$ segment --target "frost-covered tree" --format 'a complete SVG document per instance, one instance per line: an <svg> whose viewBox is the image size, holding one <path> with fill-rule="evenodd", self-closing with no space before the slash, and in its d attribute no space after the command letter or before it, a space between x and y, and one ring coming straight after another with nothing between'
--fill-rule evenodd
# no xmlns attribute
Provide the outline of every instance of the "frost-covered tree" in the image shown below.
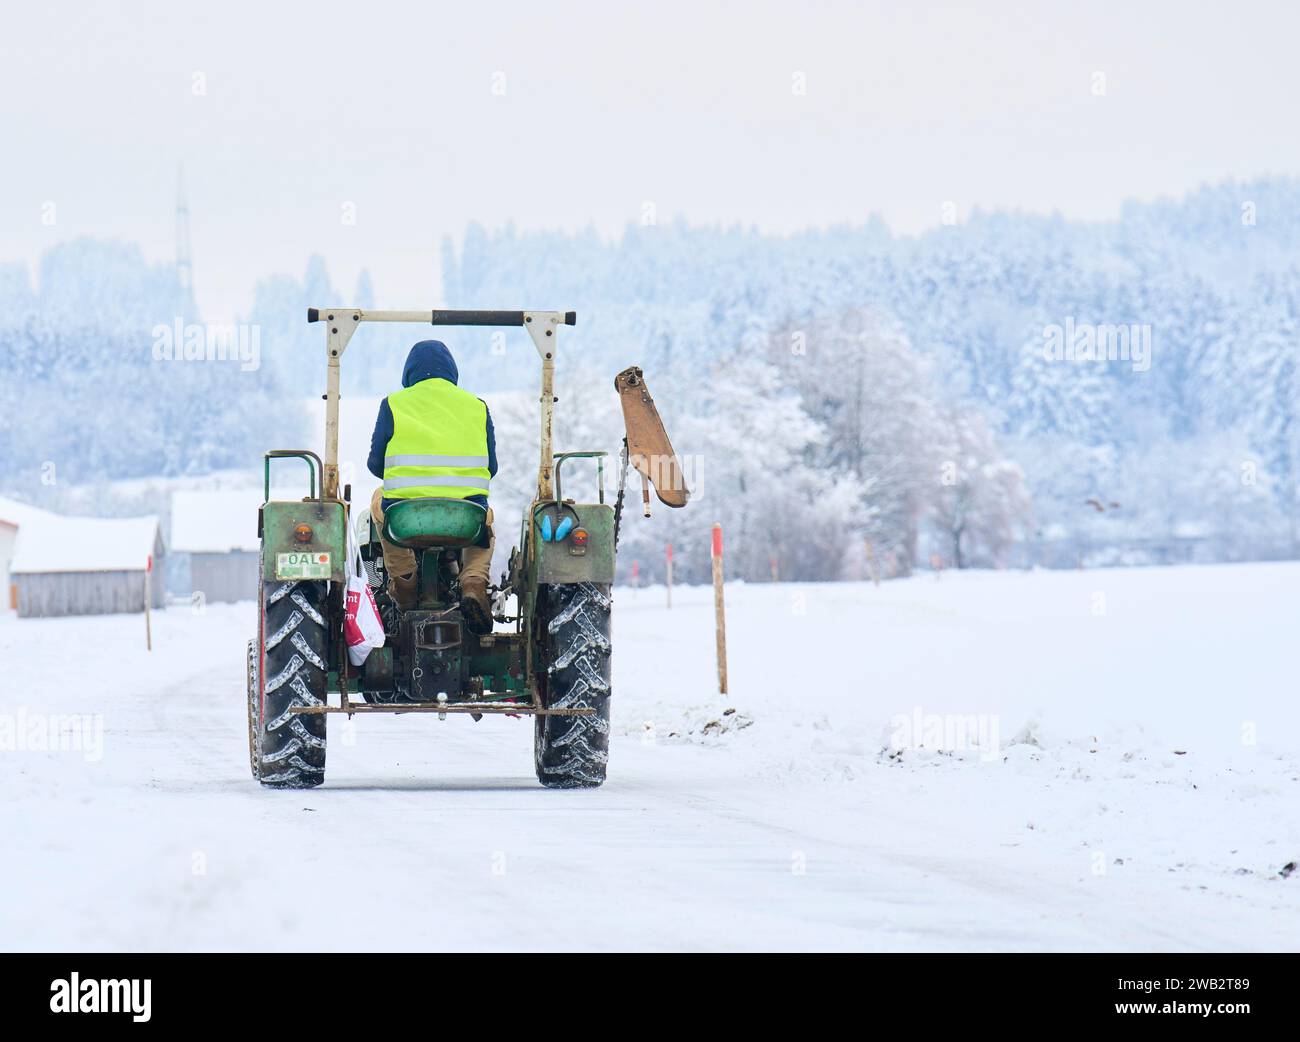
<svg viewBox="0 0 1300 1042"><path fill-rule="evenodd" d="M37 292L20 277L0 281L0 291L11 296L0 305L0 356L16 378L0 382L0 449L6 487L46 488L37 479L54 472L61 484L84 484L125 477L203 473L224 467L253 467L265 447L298 440L301 414L295 382L283 380L274 328L259 330L256 356L249 338L247 360L219 338L227 334L204 324L178 280L174 265L147 263L137 246L84 239L55 246L42 257ZM282 318L279 304L265 312L272 323ZM293 307L297 327L302 328L302 307Z"/></svg>
<svg viewBox="0 0 1300 1042"><path fill-rule="evenodd" d="M935 527L944 534L951 563L959 569L971 566L1004 567L1014 542L1029 519L1029 499L1020 466L1004 457L982 417L972 411L948 408L941 413L944 458L940 464L938 486L932 518Z"/></svg>
<svg viewBox="0 0 1300 1042"><path fill-rule="evenodd" d="M982 416L1003 455L1021 465L1036 519L1015 559L1047 563L1158 558L1157 543L1230 557L1300 552L1300 178L1209 185L1180 199L1128 204L1115 222L1081 222L1011 213L986 213L912 237L893 236L880 220L778 236L747 228L645 220L611 236L469 226L462 240L443 242L441 293L430 272L429 298L453 307L577 308L580 324L562 332L561 382L585 368L600 400L612 400L612 375L630 364L642 364L662 410L678 413L704 463L703 482L732 482L728 523L746 531L746 573L757 579L772 573L754 535L770 519L772 546L800 520L806 539L774 551L780 573L824 573L838 553L842 574L861 575L867 539L886 570L907 571L936 492L932 481L943 437L934 420L940 407ZM144 358L149 328L191 310L171 265L147 263L134 245L81 240L49 250L34 273L21 266L0 267L0 360L22 379L0 382L0 455L11 481L50 460L111 477L199 470L247 461L268 444L294 441L295 400L321 393L321 336L302 321L305 306L339 302L320 257L298 275L264 275L246 317L262 330L262 367L253 375L207 367L159 367ZM364 329L348 350L344 394L380 394L393 389L409 344L422 336L442 337L458 358L464 384L480 394L536 393L536 354L522 331L412 330L396 326ZM764 512L736 492L757 482L722 447L764 410L745 401L723 405L713 384L743 371L770 414L819 431L789 462L792 479ZM1044 328L1067 323L1138 324L1152 333L1150 364L1054 362L1042 356ZM692 508L628 529L646 572L668 538L690 541L699 566L707 569L706 528ZM1219 478L1233 459L1256 483L1224 487ZM1234 519L1230 546L1216 535L1175 535L1219 530L1205 514ZM785 493L801 488L827 511L806 513ZM776 369L775 383L741 364L746 357ZM1125 503L1099 515L1082 504L1091 498ZM363 275L353 291L364 307L375 290ZM783 454L791 439L763 430ZM79 424L59 423L61 410L75 410ZM806 353L795 354L791 337L801 330Z"/></svg>
<svg viewBox="0 0 1300 1042"><path fill-rule="evenodd" d="M857 494L852 518L853 546L869 539L875 554L892 562L891 571L904 574L914 566L919 520L931 504L938 446L937 403L927 364L914 353L899 328L868 311L849 311L805 323L806 328L785 328L769 341L769 355L799 394L805 412L819 423L823 434L808 447L808 461L819 468L847 479Z"/></svg>

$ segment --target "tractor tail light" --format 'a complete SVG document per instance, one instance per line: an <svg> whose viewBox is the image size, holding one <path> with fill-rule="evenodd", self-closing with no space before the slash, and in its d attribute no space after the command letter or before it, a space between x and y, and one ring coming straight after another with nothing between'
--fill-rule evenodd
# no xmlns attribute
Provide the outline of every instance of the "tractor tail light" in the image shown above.
<svg viewBox="0 0 1300 1042"><path fill-rule="evenodd" d="M308 525L304 523L296 526L293 531L293 536L296 542L305 544L311 541L314 534L312 528Z"/></svg>

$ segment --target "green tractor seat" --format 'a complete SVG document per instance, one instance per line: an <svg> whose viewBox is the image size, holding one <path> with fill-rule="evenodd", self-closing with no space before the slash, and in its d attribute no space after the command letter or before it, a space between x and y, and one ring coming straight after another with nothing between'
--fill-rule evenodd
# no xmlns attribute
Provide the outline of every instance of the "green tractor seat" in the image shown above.
<svg viewBox="0 0 1300 1042"><path fill-rule="evenodd" d="M384 512L383 536L390 542L405 548L420 549L433 547L458 548L480 544L485 536L487 510L483 507L467 500L443 498L421 498L405 500L394 504Z"/></svg>

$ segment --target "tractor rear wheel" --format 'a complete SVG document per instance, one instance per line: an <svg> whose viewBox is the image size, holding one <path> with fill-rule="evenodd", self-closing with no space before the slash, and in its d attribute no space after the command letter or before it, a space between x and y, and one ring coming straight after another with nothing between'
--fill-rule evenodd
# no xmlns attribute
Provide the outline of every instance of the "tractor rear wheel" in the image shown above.
<svg viewBox="0 0 1300 1042"><path fill-rule="evenodd" d="M260 691L258 679L258 641L249 639L247 646L246 672L248 729L249 760L252 776L257 781L260 776L260 765L258 756L259 746L257 739L260 711Z"/></svg>
<svg viewBox="0 0 1300 1042"><path fill-rule="evenodd" d="M535 770L543 786L560 788L597 787L606 779L610 723L611 638L611 585L584 582L549 586L539 592L544 675L540 678L543 704L546 708L595 708L591 716L535 716Z"/></svg>
<svg viewBox="0 0 1300 1042"><path fill-rule="evenodd" d="M256 678L257 698L249 704L253 771L263 786L282 788L311 788L324 781L326 750L326 717L322 714L294 714L293 708L325 705L327 693L328 667L326 583L318 581L263 582L262 587L260 660L250 669Z"/></svg>

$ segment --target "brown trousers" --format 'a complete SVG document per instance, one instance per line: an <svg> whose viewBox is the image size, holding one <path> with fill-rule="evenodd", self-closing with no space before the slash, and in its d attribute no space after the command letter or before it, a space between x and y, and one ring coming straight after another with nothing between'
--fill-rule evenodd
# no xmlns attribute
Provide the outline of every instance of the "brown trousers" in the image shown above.
<svg viewBox="0 0 1300 1042"><path fill-rule="evenodd" d="M371 501L370 511L381 538L385 567L390 575L403 578L414 577L416 566L416 557L413 549L396 546L383 538L383 527L382 486L376 489ZM488 543L487 548L474 546L463 548L461 552L461 579L477 577L488 583L495 542L493 524L494 516L490 506L487 511Z"/></svg>

